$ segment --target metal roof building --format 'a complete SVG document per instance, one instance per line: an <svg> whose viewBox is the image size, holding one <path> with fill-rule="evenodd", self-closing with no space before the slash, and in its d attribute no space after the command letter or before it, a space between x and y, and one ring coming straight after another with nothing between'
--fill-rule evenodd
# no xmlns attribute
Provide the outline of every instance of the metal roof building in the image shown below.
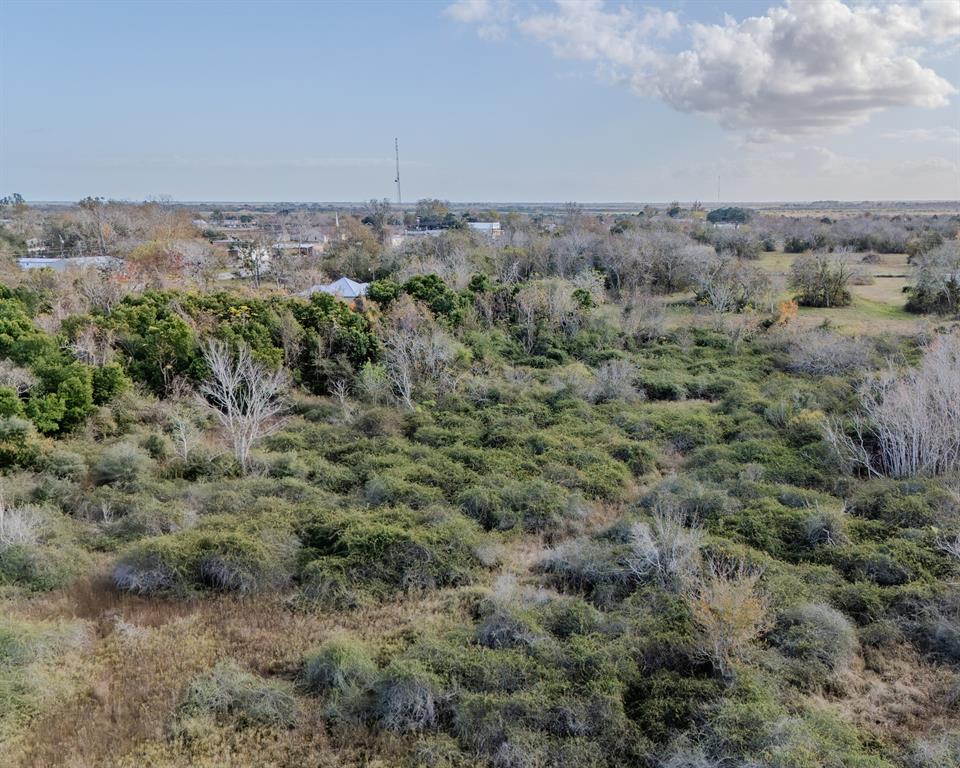
<svg viewBox="0 0 960 768"><path fill-rule="evenodd" d="M315 285L302 292L301 295L305 296L309 296L317 292L322 292L337 296L344 299L355 299L366 295L369 284L358 282L346 277L342 277L337 280L327 285Z"/></svg>

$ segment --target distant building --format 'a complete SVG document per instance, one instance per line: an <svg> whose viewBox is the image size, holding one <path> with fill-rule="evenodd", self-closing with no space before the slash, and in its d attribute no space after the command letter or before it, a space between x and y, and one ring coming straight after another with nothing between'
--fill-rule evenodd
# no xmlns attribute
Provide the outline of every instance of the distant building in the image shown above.
<svg viewBox="0 0 960 768"><path fill-rule="evenodd" d="M324 285L314 285L302 292L301 296L308 297L314 293L321 292L336 296L345 300L352 301L366 295L369 283L358 282L346 277L342 277L331 283Z"/></svg>
<svg viewBox="0 0 960 768"><path fill-rule="evenodd" d="M57 271L65 271L72 268L86 268L109 269L123 264L121 260L107 256L89 256L85 257L50 258L38 257L25 257L17 259L21 269L27 270L48 268Z"/></svg>
<svg viewBox="0 0 960 768"><path fill-rule="evenodd" d="M324 250L324 243L320 242L291 242L285 241L274 244L273 248L278 251L285 252L295 251L301 255L310 256L318 256L322 254Z"/></svg>
<svg viewBox="0 0 960 768"><path fill-rule="evenodd" d="M467 227L472 230L483 234L492 239L496 239L500 237L502 230L499 222L468 222Z"/></svg>

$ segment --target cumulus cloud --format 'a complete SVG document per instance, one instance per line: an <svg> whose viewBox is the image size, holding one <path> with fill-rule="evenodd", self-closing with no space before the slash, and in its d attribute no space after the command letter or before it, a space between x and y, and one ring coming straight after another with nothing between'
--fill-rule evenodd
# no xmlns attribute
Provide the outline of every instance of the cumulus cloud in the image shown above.
<svg viewBox="0 0 960 768"><path fill-rule="evenodd" d="M878 111L895 107L943 107L957 91L953 84L918 60L927 45L944 45L960 37L960 3L938 0L910 4L848 5L840 0L798 1L771 8L763 15L737 20L727 17L723 24L682 23L675 13L652 8L639 12L625 6L612 9L601 0L559 0L548 10L506 11L503 3L497 4L496 24L509 24L518 34L548 44L556 56L594 62L642 95L659 98L680 111L709 116L728 128L750 133L753 138L785 137L843 129L862 123ZM495 16L492 0L461 0L446 10L451 18L484 26ZM663 38L684 34L686 45L667 47Z"/></svg>

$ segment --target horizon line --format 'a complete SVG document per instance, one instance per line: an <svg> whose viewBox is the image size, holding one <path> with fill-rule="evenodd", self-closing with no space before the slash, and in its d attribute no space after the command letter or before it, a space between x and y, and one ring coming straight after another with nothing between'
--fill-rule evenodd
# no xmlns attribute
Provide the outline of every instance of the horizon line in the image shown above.
<svg viewBox="0 0 960 768"><path fill-rule="evenodd" d="M438 199L448 204L462 206L497 205L528 206L563 206L571 204L596 206L605 205L631 206L668 205L675 202L682 204L699 203L704 206L739 205L810 205L826 203L837 204L947 204L960 205L960 198L893 198L889 199L831 198L787 200L782 199L758 200L739 200L707 201L700 199L683 200L676 198L668 200L579 200L575 199L559 200L458 200L439 198L420 198L407 204L389 201L392 207L415 207L420 200ZM288 204L307 205L352 206L365 205L372 200L381 201L387 198L369 198L357 200L303 200L285 199L265 200L243 199L174 199L164 200L145 198L139 199L119 197L102 196L106 202L129 203L133 204L154 203L185 205L229 204L274 205ZM76 205L80 199L23 199L27 205Z"/></svg>

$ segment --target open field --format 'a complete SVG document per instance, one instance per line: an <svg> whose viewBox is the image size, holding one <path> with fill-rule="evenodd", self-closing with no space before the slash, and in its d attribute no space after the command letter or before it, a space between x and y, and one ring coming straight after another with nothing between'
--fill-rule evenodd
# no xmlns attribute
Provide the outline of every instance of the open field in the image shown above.
<svg viewBox="0 0 960 768"><path fill-rule="evenodd" d="M917 328L918 318L903 309L907 299L904 289L909 285L910 266L906 254L877 254L877 263L857 263L858 259L852 259L855 269L871 277L873 282L869 284L853 284L849 287L854 297L853 306L834 309L802 307L798 319L806 325L815 325L828 320L837 330L847 333L859 334L875 332L887 332L899 334L909 333ZM758 261L759 265L784 284L796 255L777 252L763 254ZM784 288L780 298L790 298L791 292Z"/></svg>

